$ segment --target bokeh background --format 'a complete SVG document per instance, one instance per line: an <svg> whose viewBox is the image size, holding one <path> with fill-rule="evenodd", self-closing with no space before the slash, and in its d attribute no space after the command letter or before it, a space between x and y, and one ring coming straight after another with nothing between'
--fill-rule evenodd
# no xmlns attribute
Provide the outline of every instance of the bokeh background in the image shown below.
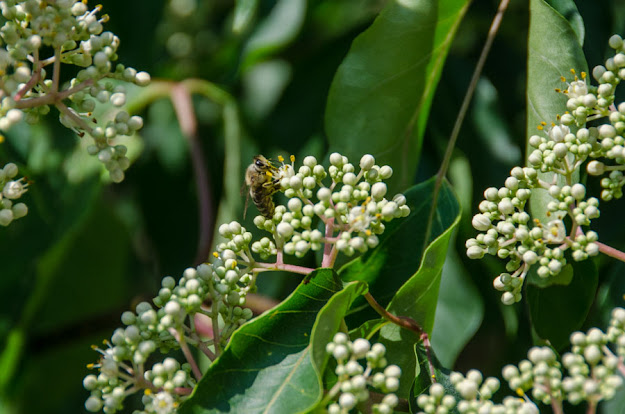
<svg viewBox="0 0 625 414"><path fill-rule="evenodd" d="M387 0L262 0L250 21L233 21L234 0L107 0L102 3L111 20L104 26L121 38L120 62L152 74L153 86L130 92L129 107L146 120L140 135L126 141L135 160L122 184L110 184L98 163L87 156L78 137L60 125L53 112L39 126L18 125L6 134L6 142L0 145L0 165L13 160L33 183L24 198L30 209L29 215L0 230L0 413L84 413L86 364L98 359L89 346L111 336L123 311L155 295L164 275L179 277L184 269L197 263L216 223L232 219L242 220L245 197L240 194L244 169L257 152L270 156L294 154L299 161L307 154L327 159L328 146L324 133L324 111L328 90L337 68L356 36L369 26ZM533 341L525 306L503 307L491 279L502 271L501 263L490 259L470 263L464 256L464 240L474 234L469 221L487 186L500 186L512 167L522 163L525 147L525 88L528 11L526 1L512 1L492 50L461 133L449 174L464 210L455 248L445 274L454 273L453 284L461 283L469 329L460 340L464 350L443 355L444 363L461 371L477 367L487 375L498 375L503 365L520 360ZM435 175L451 129L498 3L491 0L480 0L471 5L453 43L434 100L415 183ZM621 0L577 1L586 31L585 52L591 68L607 56L607 40L612 33L625 34L625 2ZM154 91L176 82L194 78L209 81L217 88L206 95L195 95L192 102L198 123L197 136L190 140L181 131L171 100ZM625 266L600 259L600 289L587 324L605 326L605 309L624 304ZM614 205L605 209L596 224L603 242L625 249L625 227L619 224L622 208ZM285 274L268 274L259 280L260 294L278 300L286 296L300 280ZM198 174L190 160L200 152L207 182L200 193L197 189ZM238 117L224 119L224 102L236 105ZM209 209L199 207L199 198L208 197ZM244 221L249 229L255 212L251 210ZM70 67L64 73L68 80L73 74Z"/></svg>

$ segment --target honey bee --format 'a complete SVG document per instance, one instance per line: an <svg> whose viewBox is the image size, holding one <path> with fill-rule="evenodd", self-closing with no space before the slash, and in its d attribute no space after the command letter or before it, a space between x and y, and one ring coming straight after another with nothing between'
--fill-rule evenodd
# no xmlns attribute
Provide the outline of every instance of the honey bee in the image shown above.
<svg viewBox="0 0 625 414"><path fill-rule="evenodd" d="M275 205L273 199L273 194L278 191L279 187L278 168L273 165L269 160L262 155L258 155L253 158L253 162L248 166L245 176L245 183L249 190L245 205L244 216L247 209L247 203L250 197L259 211L264 217L269 219L273 217L275 209Z"/></svg>

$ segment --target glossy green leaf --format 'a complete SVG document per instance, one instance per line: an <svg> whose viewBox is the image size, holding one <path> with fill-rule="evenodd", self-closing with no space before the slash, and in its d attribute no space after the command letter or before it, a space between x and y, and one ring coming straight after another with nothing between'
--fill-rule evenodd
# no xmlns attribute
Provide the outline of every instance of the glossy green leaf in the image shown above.
<svg viewBox="0 0 625 414"><path fill-rule="evenodd" d="M572 332L581 328L593 302L598 283L598 273L595 265L590 259L582 262L575 262L571 263L573 270L573 278L567 286L555 285L544 288L537 287L531 284L527 284L527 298L529 305L532 324L537 334L542 338L549 341L555 349L561 349L569 343L569 337Z"/></svg>
<svg viewBox="0 0 625 414"><path fill-rule="evenodd" d="M438 356L444 365L449 367L453 366L458 355L480 326L484 315L484 305L483 300L470 275L464 268L460 258L454 249L450 248L443 268L433 330L431 340L432 346L437 352Z"/></svg>
<svg viewBox="0 0 625 414"><path fill-rule="evenodd" d="M577 37L580 44L583 45L584 43L585 29L583 20L574 2L570 0L547 0L547 3L552 7L569 22Z"/></svg>
<svg viewBox="0 0 625 414"><path fill-rule="evenodd" d="M435 180L433 178L412 188L404 193L411 211L408 217L394 220L388 224L385 231L380 237L379 245L346 265L338 273L344 281L361 280L369 282L369 290L373 296L385 308L401 287L415 275L422 261L426 223L432 203L432 193ZM432 274L424 275L410 281L410 288L405 285L404 289L422 289L418 294L420 310L412 309L409 316L414 317L430 333L432 326L439 278L433 281L425 280ZM459 218L459 205L448 183L444 182L440 192L429 242L433 241L453 227ZM355 327L377 316L364 301L359 300L355 303L362 306L363 311L356 311L348 320L348 326ZM397 309L407 310L414 306L414 297L410 298L411 294L408 290L406 303L401 295L394 300ZM440 277L440 269L432 269L433 265L442 265L441 258L427 258L423 272L438 271ZM432 254L446 256L446 247L437 245ZM423 301L427 299L427 306Z"/></svg>
<svg viewBox="0 0 625 414"><path fill-rule="evenodd" d="M442 271L452 233L459 221L460 215L458 210L455 218L437 239L431 242L424 253L422 261L417 272L404 283L393 298L387 308L389 312L395 315L411 318L419 324L426 333L432 333ZM402 369L402 375L400 379L400 388L397 393L399 397L408 398L417 363L414 357L413 348L421 339L414 332L389 324L380 329L380 340L387 348L387 358L389 362L399 365Z"/></svg>
<svg viewBox="0 0 625 414"><path fill-rule="evenodd" d="M332 271L327 269L320 269L313 273L309 283L300 285L289 297L278 306L246 324L234 333L225 351L211 366L200 381L193 394L180 408L180 414L235 413L296 413L307 409L317 402L322 392L320 380L314 368L310 343L312 331L319 313L329 299L342 288ZM318 337L322 338L329 333L319 331Z"/></svg>
<svg viewBox="0 0 625 414"><path fill-rule="evenodd" d="M377 319L374 319L367 321L363 324L357 328L350 331L350 338L353 340L357 338L361 338L370 339L379 332L382 327L390 323L392 323L386 319L381 318Z"/></svg>
<svg viewBox="0 0 625 414"><path fill-rule="evenodd" d="M556 88L567 87L561 81L561 77L572 80L571 68L575 70L578 74L582 71L588 72L587 66L579 38L570 23L553 8L543 0L530 0L530 22L528 50L527 107L527 140L538 132L536 127L545 121L549 125L556 120L556 116L566 111L566 98L564 94L555 92ZM546 204L552 200L545 190L533 191L530 201L530 206L532 217L540 219L544 223L548 222ZM550 181L553 175L549 173L539 175L543 180ZM528 154L534 149L527 144Z"/></svg>
<svg viewBox="0 0 625 414"><path fill-rule="evenodd" d="M323 371L327 363L329 356L326 351L326 345L331 342L334 336L339 330L341 324L353 301L367 291L366 283L362 282L351 282L344 286L344 288L331 297L319 313L311 334L312 358L315 369L319 377L323 376Z"/></svg>
<svg viewBox="0 0 625 414"><path fill-rule="evenodd" d="M528 53L528 87L527 92L528 138L536 132L536 126L543 122L549 124L555 121L557 115L566 111L566 96L560 93L555 93L554 89L564 87L560 78L572 79L571 68L578 74L582 71L588 72L579 35L579 25L577 33L569 21L543 0L530 0L530 23ZM572 280L567 284L570 274L566 273L557 280L558 284L540 288L535 284L545 285L534 277L530 277L531 282L527 287L527 297L534 329L539 336L550 341L554 347L559 348L567 344L569 334L580 327L594 298L597 285L597 272L592 262L572 263ZM546 206L551 199L547 192L543 190L533 192L530 202L532 216L544 223L549 221ZM575 9L573 2L558 1L558 11ZM551 180L553 174L543 174L539 177L547 181ZM568 12L569 16L573 18L577 14Z"/></svg>
<svg viewBox="0 0 625 414"><path fill-rule="evenodd" d="M251 22L254 18L258 7L258 0L237 0L235 5L233 23L232 30L235 34L239 34L245 31Z"/></svg>
<svg viewBox="0 0 625 414"><path fill-rule="evenodd" d="M433 349L426 349L421 343L414 348L419 362L419 371L411 389L409 401L411 412L416 412L421 411L416 402L417 397L428 390L432 383L432 375L438 384L442 384L447 394L455 396L457 400L461 399L459 394L451 383L449 379L451 371L443 366L438 359ZM454 408L453 413L458 412Z"/></svg>
<svg viewBox="0 0 625 414"><path fill-rule="evenodd" d="M257 28L250 37L243 51L242 66L246 68L261 60L265 57L282 49L295 39L301 29L305 19L307 3L307 0L277 0L269 15L260 23Z"/></svg>
<svg viewBox="0 0 625 414"><path fill-rule="evenodd" d="M325 125L331 149L356 160L365 152L373 154L379 162L392 164L397 173L390 181L390 187L396 190L408 186L413 180L419 158L423 134L433 95L450 45L458 25L466 10L467 1L451 0L394 0L389 2L371 26L355 39L348 54L339 68L332 83L328 98L325 117Z"/></svg>

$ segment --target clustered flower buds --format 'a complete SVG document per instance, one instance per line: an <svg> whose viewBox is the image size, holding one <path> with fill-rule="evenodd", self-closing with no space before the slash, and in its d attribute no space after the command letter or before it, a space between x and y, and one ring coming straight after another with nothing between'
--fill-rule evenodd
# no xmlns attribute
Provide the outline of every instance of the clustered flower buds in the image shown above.
<svg viewBox="0 0 625 414"><path fill-rule="evenodd" d="M256 278L260 272L278 269L308 274L315 269L302 268L284 263L282 254L301 255L329 244L334 258L340 250L350 255L378 244L377 236L384 231L384 223L394 218L408 215L410 211L402 194L390 201L385 198L387 190L382 180L391 176L390 166L378 167L371 155L364 156L360 163L361 170L357 175L346 157L332 153L329 173L333 181L328 188L322 184L327 172L313 157L306 157L303 165L296 174L293 164L283 164L278 170L278 181L289 198L287 206L277 205L272 219L257 216L254 221L259 228L269 231L271 236L254 241L251 233L237 221L223 224L218 228L222 240L218 243L210 261L195 268L186 269L178 282L169 275L162 280L162 286L152 304L145 302L138 304L135 312L123 312L121 319L125 327L117 329L105 349L95 348L102 356L99 363L91 365L101 373L85 377L84 387L92 392L85 405L88 411L113 413L121 409L126 396L141 389L145 390L143 413L162 413L156 407L176 407L188 394L201 374L191 361L182 365L170 357L147 368L148 359L157 349L163 355L175 350L182 350L185 357L189 358L188 346L193 346L213 360L225 347L234 331L252 317L252 311L245 307L247 295L255 290ZM339 367L342 394L331 412L346 412L358 402L368 397L367 384L386 392L398 390L400 371L396 366L386 366L384 346L377 344L372 346L362 338L350 343L343 334L339 334L332 345ZM380 413L390 413L399 400L390 393L375 409ZM261 263L256 260L255 253L263 259L279 254L276 263ZM326 225L325 234L316 229L315 216ZM213 335L207 338L199 327L209 325ZM367 358L368 368L363 370L357 360ZM317 186L317 201L313 203ZM373 369L384 369L374 374Z"/></svg>
<svg viewBox="0 0 625 414"><path fill-rule="evenodd" d="M533 149L528 158L528 167L514 167L503 188L488 188L484 193L485 200L479 204L480 213L473 218L473 227L481 233L466 242L468 258L481 259L486 253L507 260L506 271L494 279L494 287L502 293L502 302L508 305L520 301L523 282L531 266L536 265L538 277L547 278L558 275L566 264L565 251L569 250L574 261L582 261L599 254L598 235L590 230L583 231L600 215L598 198L587 196L585 185L574 182L574 176L585 163L589 176L608 176L601 179L602 190L601 199L608 201L622 196L622 188L625 183L622 172L625 168L625 103L614 106L616 87L625 76L625 44L619 35L610 38L610 45L615 51L615 55L593 70L593 76L599 84L595 87L589 84L585 72L578 77L573 69L574 79L563 92L567 97L566 112L548 128L545 122L539 128L543 133L530 136L529 143ZM524 209L532 193L545 190L551 198L546 207L547 220L532 219ZM598 119L606 119L605 123L597 125ZM587 127L587 121L594 121L595 125ZM565 220L571 222L570 228L566 229Z"/></svg>
<svg viewBox="0 0 625 414"><path fill-rule="evenodd" d="M0 169L0 226L7 226L13 221L25 216L28 212L28 207L23 202L15 203L27 190L28 184L23 177L16 180L15 178L18 173L18 167L13 163L9 163Z"/></svg>
<svg viewBox="0 0 625 414"><path fill-rule="evenodd" d="M125 146L114 143L116 137L132 135L142 127L143 121L139 116L131 116L120 108L126 103L126 89L123 82L144 86L150 82L150 75L114 62L118 59L117 51L120 41L113 33L103 30L103 24L108 20L108 16L96 17L102 6L89 10L85 1L69 0L46 1L40 0L9 0L0 2L0 8L5 22L0 31L4 46L0 51L0 130L6 130L21 119L34 124L54 106L59 110L61 123L81 136L88 134L94 140L94 144L88 147L88 152L98 157L110 173L111 179L117 183L123 180L125 171L130 165ZM60 85L60 72L62 64L74 65L82 68L67 85ZM109 119L101 118L96 119L93 113L103 103L115 109ZM50 50L50 57L40 55Z"/></svg>
<svg viewBox="0 0 625 414"><path fill-rule="evenodd" d="M378 342L372 346L369 341L363 338L359 338L352 342L346 334L340 332L334 335L333 341L327 344L326 351L333 356L337 363L335 371L338 379L336 384L328 394L327 399L332 400L337 399L337 402L331 403L327 408L329 414L346 414L359 403L367 401L369 397L368 385L386 393L381 403L372 405L373 413L381 414L392 413L394 408L398 403L398 397L393 393L399 389L399 378L402 370L396 365L388 365L385 358L386 348ZM366 359L366 368L358 360ZM379 371L374 373L374 369Z"/></svg>
<svg viewBox="0 0 625 414"><path fill-rule="evenodd" d="M592 328L586 333L576 332L571 335L571 352L565 353L559 361L554 349L547 347L534 347L529 350L527 359L520 362L518 366L508 365L503 368L502 375L509 385L521 398L510 396L505 397L502 404L494 404L491 399L500 386L499 380L492 378L483 379L482 374L476 370L469 371L466 376L456 372L452 373L449 378L461 400L457 399L439 383L433 384L428 391L417 398L417 403L424 413L449 413L455 408L459 413L475 413L514 414L518 413L537 414L539 411L536 405L525 393L530 392L534 400L553 407L561 407L564 400L574 404L586 401L594 406L600 401L612 399L623 384L625 349L625 308L615 308L612 312L612 317L607 333L603 333L600 329ZM565 377L563 368L569 373Z"/></svg>
<svg viewBox="0 0 625 414"><path fill-rule="evenodd" d="M258 216L253 221L258 228L272 233L275 243L266 238L252 244L252 250L265 257L276 254L277 248L282 248L285 254L301 257L311 250L319 250L326 244L333 245L336 250L350 256L357 252L361 254L379 243L378 235L384 231L385 223L396 218L405 217L410 213L405 196L398 194L392 200L386 199L387 187L383 180L390 178L393 170L388 166L377 166L373 156L368 154L361 158L358 171L348 158L338 153L332 153L330 157L331 166L327 169L312 156L305 157L302 166L296 171L293 164L283 164L279 169L278 179L282 190L289 200L285 206L277 206L273 218ZM315 217L325 223L325 234L318 230ZM332 181L327 187L323 181L329 176Z"/></svg>
<svg viewBox="0 0 625 414"><path fill-rule="evenodd" d="M465 377L460 372L454 372L449 376L450 381L461 398L458 402L452 394L447 394L443 386L439 383L434 383L429 389L427 394L420 395L417 399L418 406L422 409L421 414L444 414L449 413L456 409L460 414L468 413L515 414L538 414L538 408L530 401L520 400L514 397L508 397L504 399L502 404L496 404L491 401L492 397L500 388L500 381L493 377L484 378L478 370L470 370Z"/></svg>
<svg viewBox="0 0 625 414"><path fill-rule="evenodd" d="M226 250L220 255L216 255L213 262L186 269L177 284L171 276L164 277L157 297L153 300L156 310L148 301L138 304L135 312L127 311L122 314L121 321L127 327L116 329L105 350L94 347L102 356L99 363L89 366L100 370L99 375L90 374L84 379L84 387L92 393L85 403L86 410L93 412L103 410L108 413L113 413L123 408L123 401L131 393L141 389L145 390L143 401L146 410L140 413L150 413L173 412L156 409L177 406L189 392L180 394L177 390L185 389L189 391L195 386L196 380L191 374L191 367L189 363L182 364L170 357L165 358L162 363L154 363L150 369L144 369L148 359L157 350L164 355L193 343L201 352L211 347L221 350L234 330L252 317L251 309L244 308L246 294L253 286L253 278L238 268L233 251ZM213 338L206 338L196 329L200 324L212 324ZM210 308L203 304L210 300ZM215 356L209 351L209 356Z"/></svg>
<svg viewBox="0 0 625 414"><path fill-rule="evenodd" d="M612 399L623 382L623 377L619 373L625 372L623 361L625 354L625 308L615 308L612 312L612 317L607 334L596 328L591 328L587 333L575 332L570 337L572 347L570 352L563 354L560 363L554 351L547 347L533 347L528 353L528 359L520 362L518 366L510 365L503 368L503 377L509 382L510 388L523 392L531 391L534 398L546 404L553 404L553 399L559 404L565 400L575 404L585 401L595 404L602 400ZM568 376L563 376L562 366L566 369Z"/></svg>

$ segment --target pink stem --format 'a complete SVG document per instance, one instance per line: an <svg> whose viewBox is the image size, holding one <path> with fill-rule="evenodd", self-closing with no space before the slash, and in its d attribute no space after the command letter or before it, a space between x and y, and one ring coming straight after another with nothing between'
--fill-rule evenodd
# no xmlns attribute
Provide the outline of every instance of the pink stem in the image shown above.
<svg viewBox="0 0 625 414"><path fill-rule="evenodd" d="M175 328L172 327L168 329L170 333L176 340L178 342L185 357L189 363L195 376L198 381L202 378L202 374L184 338Z"/></svg>
<svg viewBox="0 0 625 414"><path fill-rule="evenodd" d="M253 264L255 268L270 270L283 270L298 274L307 275L313 272L316 269L306 267L288 264L268 263L257 263Z"/></svg>

